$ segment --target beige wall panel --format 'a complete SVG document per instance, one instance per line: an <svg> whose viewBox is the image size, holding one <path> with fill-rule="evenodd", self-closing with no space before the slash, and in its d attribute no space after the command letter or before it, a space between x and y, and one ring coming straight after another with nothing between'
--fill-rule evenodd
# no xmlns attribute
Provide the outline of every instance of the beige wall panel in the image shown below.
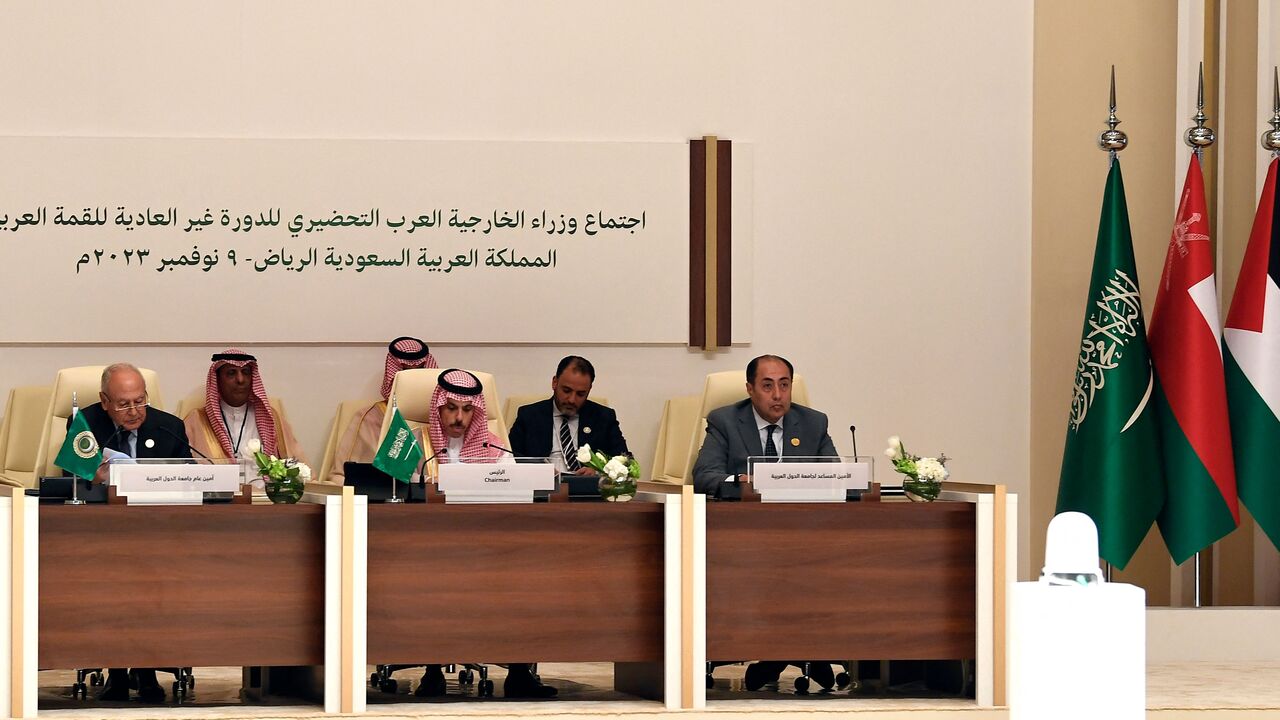
<svg viewBox="0 0 1280 720"><path fill-rule="evenodd" d="M1174 213L1172 185L1174 118L1174 81L1172 73L1176 57L1177 3L1091 1L1061 2L1046 0L1036 3L1033 135L1033 218L1031 354L1031 568L1042 564L1044 533L1055 506L1074 363L1078 346L1107 165L1105 154L1096 148L1096 136L1105 126L1109 67L1116 65L1121 129L1129 133L1130 145L1121 155L1144 309L1149 316ZM1165 552L1154 533L1132 563L1131 579L1140 579L1153 603L1167 602L1168 583L1166 566L1153 573L1147 565Z"/></svg>

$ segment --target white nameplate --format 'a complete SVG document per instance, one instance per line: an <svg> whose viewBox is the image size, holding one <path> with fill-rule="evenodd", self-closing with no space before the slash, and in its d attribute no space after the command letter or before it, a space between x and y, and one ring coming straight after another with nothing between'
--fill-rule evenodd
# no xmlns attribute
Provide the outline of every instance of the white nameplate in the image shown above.
<svg viewBox="0 0 1280 720"><path fill-rule="evenodd" d="M782 462L778 463L758 462L753 465L752 481L754 488L761 496L761 502L845 502L847 490L868 489L872 468L869 462Z"/></svg>
<svg viewBox="0 0 1280 720"><path fill-rule="evenodd" d="M445 496L446 502L495 503L532 503L535 490L555 490L555 466L548 463L505 463L446 463L439 466L438 488Z"/></svg>
<svg viewBox="0 0 1280 720"><path fill-rule="evenodd" d="M237 492L240 488L240 466L236 464L126 463L111 463L109 481L116 487L118 496L128 498L131 504L145 503L156 504L201 504L205 492Z"/></svg>

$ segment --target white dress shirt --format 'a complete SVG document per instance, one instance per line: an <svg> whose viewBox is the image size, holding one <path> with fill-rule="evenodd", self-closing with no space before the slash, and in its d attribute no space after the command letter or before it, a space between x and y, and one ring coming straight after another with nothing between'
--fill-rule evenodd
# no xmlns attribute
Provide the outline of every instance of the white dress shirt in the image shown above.
<svg viewBox="0 0 1280 720"><path fill-rule="evenodd" d="M239 407L232 407L220 398L219 402L222 414L233 449L233 454L241 456L250 439L261 440L256 423L255 413L252 402L247 402Z"/></svg>

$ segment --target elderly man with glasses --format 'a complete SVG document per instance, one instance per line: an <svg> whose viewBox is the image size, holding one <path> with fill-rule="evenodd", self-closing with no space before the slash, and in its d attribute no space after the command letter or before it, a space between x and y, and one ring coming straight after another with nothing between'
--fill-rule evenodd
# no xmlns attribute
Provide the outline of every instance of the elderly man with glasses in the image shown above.
<svg viewBox="0 0 1280 720"><path fill-rule="evenodd" d="M191 453L183 423L176 416L150 407L144 379L136 367L126 363L117 363L107 367L101 377L99 402L80 410L101 447L135 458L191 458ZM136 685L139 698L146 702L162 702L166 694L158 682L153 668L134 668L132 683L125 668L111 668L104 686L97 697L102 701L128 701L131 685ZM106 461L94 477L100 483L106 479Z"/></svg>
<svg viewBox="0 0 1280 720"><path fill-rule="evenodd" d="M150 407L144 379L135 366L125 363L117 363L107 367L102 374L99 397L100 402L80 409L90 428L101 447L135 458L191 458L191 452L183 423L176 416ZM94 479L101 482L106 477L105 463Z"/></svg>

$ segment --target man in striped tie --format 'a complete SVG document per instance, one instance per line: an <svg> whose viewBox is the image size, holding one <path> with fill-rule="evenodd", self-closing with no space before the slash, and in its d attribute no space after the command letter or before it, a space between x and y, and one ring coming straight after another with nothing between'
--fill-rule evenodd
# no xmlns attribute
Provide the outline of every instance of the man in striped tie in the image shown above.
<svg viewBox="0 0 1280 720"><path fill-rule="evenodd" d="M546 457L556 464L558 471L591 475L592 469L581 466L576 459L577 449L585 444L610 456L630 454L614 410L588 399L596 376L591 362L581 356L571 355L561 359L551 383L553 394L551 398L520 407L510 433L511 446L517 457Z"/></svg>

